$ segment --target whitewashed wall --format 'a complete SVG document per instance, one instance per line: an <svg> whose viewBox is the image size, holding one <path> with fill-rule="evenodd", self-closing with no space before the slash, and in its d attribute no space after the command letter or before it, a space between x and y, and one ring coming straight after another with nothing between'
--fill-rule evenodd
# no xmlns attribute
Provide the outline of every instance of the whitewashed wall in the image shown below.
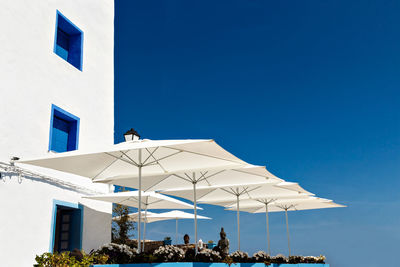
<svg viewBox="0 0 400 267"><path fill-rule="evenodd" d="M114 34L114 0L45 0L37 1L15 0L1 0L0 5L0 59L0 162L9 162L10 157L29 158L48 154L51 107L54 104L80 118L79 149L90 149L102 144L112 144L114 127L114 68L113 64ZM111 205L98 202L81 201L81 192L63 188L55 184L49 184L42 181L23 178L20 182L15 174L0 181L0 266L32 266L35 255L49 250L51 217L54 199L74 203L80 203L85 206L84 213L83 248L87 251L110 240ZM55 32L56 10L58 10L84 32L83 59L83 71L78 70L53 52ZM87 179L45 170L39 172L100 192L109 192L109 187L105 185L94 185Z"/></svg>

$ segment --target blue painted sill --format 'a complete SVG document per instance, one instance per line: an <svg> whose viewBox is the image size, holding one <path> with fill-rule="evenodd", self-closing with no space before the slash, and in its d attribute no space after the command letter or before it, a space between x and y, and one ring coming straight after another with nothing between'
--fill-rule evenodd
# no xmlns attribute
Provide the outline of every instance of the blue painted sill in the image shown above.
<svg viewBox="0 0 400 267"><path fill-rule="evenodd" d="M148 263L126 264L113 264L97 265L93 265L93 267L228 267L230 265L223 263L212 263L190 262L172 262L168 263L151 263L153 264ZM269 267L329 267L329 264L314 264L310 263L290 264L277 264L273 264L267 266ZM267 267L264 263L232 263L230 267Z"/></svg>

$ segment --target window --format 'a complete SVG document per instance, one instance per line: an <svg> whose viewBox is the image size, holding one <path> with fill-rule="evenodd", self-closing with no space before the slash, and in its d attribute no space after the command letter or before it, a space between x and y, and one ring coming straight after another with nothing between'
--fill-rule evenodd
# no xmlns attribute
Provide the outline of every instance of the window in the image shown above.
<svg viewBox="0 0 400 267"><path fill-rule="evenodd" d="M59 56L65 60L78 69L82 70L83 41L83 32L64 16L57 10L56 24L55 39L55 43L54 52Z"/></svg>
<svg viewBox="0 0 400 267"><path fill-rule="evenodd" d="M54 105L52 105L51 118L50 127L50 131L49 150L56 152L63 152L75 150L78 148L79 131L79 127L80 119L77 117Z"/></svg>

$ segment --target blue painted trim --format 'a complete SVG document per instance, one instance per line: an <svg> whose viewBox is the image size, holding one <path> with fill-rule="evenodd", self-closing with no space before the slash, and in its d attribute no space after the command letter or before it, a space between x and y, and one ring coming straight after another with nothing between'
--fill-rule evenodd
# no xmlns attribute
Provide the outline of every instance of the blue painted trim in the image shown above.
<svg viewBox="0 0 400 267"><path fill-rule="evenodd" d="M81 32L81 47L80 60L80 64L79 69L82 73L83 69L83 53L84 37L84 32L82 31L78 28Z"/></svg>
<svg viewBox="0 0 400 267"><path fill-rule="evenodd" d="M78 203L78 208L79 208L81 213L80 228L80 233L79 248L82 249L83 234L84 218L84 209L83 205L79 204Z"/></svg>
<svg viewBox="0 0 400 267"><path fill-rule="evenodd" d="M61 14L57 9L56 12L56 17L55 28L54 43L53 51L57 56L56 48L57 50L57 37L58 27L58 23L59 13L61 16Z"/></svg>
<svg viewBox="0 0 400 267"><path fill-rule="evenodd" d="M214 263L192 262L171 262L169 263L148 263L126 264L113 264L95 265L92 266L96 267L156 267L154 266L161 267L266 267L265 263L234 263L230 265L223 263ZM329 264L315 264L311 263L307 264L308 263L292 264L275 264L275 263L268 266L269 267L329 267Z"/></svg>
<svg viewBox="0 0 400 267"><path fill-rule="evenodd" d="M53 52L57 55L58 55L56 51L57 47L57 31L59 23L58 19L60 16L71 25L78 31L80 32L81 36L81 42L80 59L79 66L77 67L73 65L76 68L81 71L83 71L83 50L84 36L84 32L58 10L56 10L56 19L55 28L54 45ZM66 61L72 65L67 59Z"/></svg>
<svg viewBox="0 0 400 267"><path fill-rule="evenodd" d="M67 121L75 121L76 123L76 129L73 129L75 141L74 147L72 147L67 151L77 150L79 145L79 141L80 123L80 118L72 114L53 104L51 106L50 131L49 134L49 145L48 150L52 152L52 147L53 127L53 123L54 117L56 112L61 115L62 119L64 119Z"/></svg>
<svg viewBox="0 0 400 267"><path fill-rule="evenodd" d="M74 203L57 200L53 199L53 203L50 232L50 239L49 252L53 253L54 244L54 240L56 228L56 224L57 206L69 207L70 208L79 209L81 213L80 228L80 232L79 249L82 249L83 229L83 205Z"/></svg>

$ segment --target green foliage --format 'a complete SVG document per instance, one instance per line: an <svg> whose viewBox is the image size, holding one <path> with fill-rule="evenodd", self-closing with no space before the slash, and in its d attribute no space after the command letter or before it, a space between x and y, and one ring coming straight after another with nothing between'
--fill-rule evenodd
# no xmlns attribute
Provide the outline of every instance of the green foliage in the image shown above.
<svg viewBox="0 0 400 267"><path fill-rule="evenodd" d="M161 246L157 249L154 251L153 255L157 257L157 259L161 261L162 262L178 262L182 261L185 257L185 253L182 249L172 245L167 245L165 246Z"/></svg>
<svg viewBox="0 0 400 267"><path fill-rule="evenodd" d="M228 255L228 256L225 257L222 261L222 263L224 263L228 265L229 266L230 266L235 263L232 258Z"/></svg>
<svg viewBox="0 0 400 267"><path fill-rule="evenodd" d="M133 262L133 259L136 255L136 249L131 249L128 245L122 244L110 243L102 246L97 250L92 253L95 255L107 255L108 257L107 263L110 264L124 264Z"/></svg>
<svg viewBox="0 0 400 267"><path fill-rule="evenodd" d="M70 256L70 252L56 253L58 252L52 253L45 253L41 255L37 255L35 259L37 263L33 266L38 267L88 267L94 264L104 264L108 261L108 256L99 254L95 255L87 254L82 251L83 258L79 261L75 256Z"/></svg>
<svg viewBox="0 0 400 267"><path fill-rule="evenodd" d="M249 255L245 252L237 250L229 255L229 256L234 262L239 263L245 263L249 261Z"/></svg>
<svg viewBox="0 0 400 267"><path fill-rule="evenodd" d="M204 249L200 251L199 251L196 256L196 261L201 262L221 262L222 260L222 258L219 252L209 249Z"/></svg>
<svg viewBox="0 0 400 267"><path fill-rule="evenodd" d="M129 207L122 205L118 204L114 204L113 207L113 216L117 217L116 218L113 222L112 233L112 242L114 243L121 244L125 244L129 241L132 236L133 238L133 230L135 229L134 224L133 222L129 220Z"/></svg>
<svg viewBox="0 0 400 267"><path fill-rule="evenodd" d="M138 254L135 254L132 258L132 263L151 263L158 262L158 258L152 254L142 253Z"/></svg>

